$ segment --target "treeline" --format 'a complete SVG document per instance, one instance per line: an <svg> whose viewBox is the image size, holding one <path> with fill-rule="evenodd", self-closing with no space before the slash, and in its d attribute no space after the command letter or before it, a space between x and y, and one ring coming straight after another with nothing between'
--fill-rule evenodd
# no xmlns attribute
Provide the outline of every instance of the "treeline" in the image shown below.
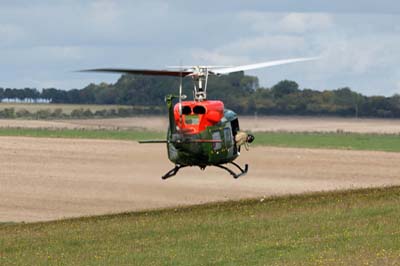
<svg viewBox="0 0 400 266"><path fill-rule="evenodd" d="M218 99L224 101L226 107L234 110L240 114L281 115L317 115L340 116L375 117L400 118L400 95L395 94L391 97L377 96L365 96L353 91L349 88L341 88L334 90L319 91L306 88L301 90L295 81L284 80L269 88L259 88L257 77L244 75L243 71L219 77L211 76L208 85L208 99ZM122 75L115 84L102 83L97 85L91 84L82 89L74 89L66 91L53 88L48 88L41 91L32 88L18 89L0 88L0 99L51 99L51 103L92 104L110 104L159 107L164 106L164 95L169 94L177 94L180 78L166 77L154 77L135 75ZM183 79L184 93L191 97L192 93L192 82L190 78Z"/></svg>

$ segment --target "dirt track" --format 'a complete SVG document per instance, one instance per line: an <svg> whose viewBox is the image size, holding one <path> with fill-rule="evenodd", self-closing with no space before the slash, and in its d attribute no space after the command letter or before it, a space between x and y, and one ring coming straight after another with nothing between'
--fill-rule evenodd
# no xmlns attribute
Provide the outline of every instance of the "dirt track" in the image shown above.
<svg viewBox="0 0 400 266"><path fill-rule="evenodd" d="M400 184L400 153L370 152L259 147L243 153L238 163L250 162L250 170L248 175L236 180L222 170L210 168L202 172L198 168L184 169L175 177L164 182L159 177L173 166L167 159L164 145L140 145L133 142L121 141L54 139L9 137L0 137L0 221L34 221L58 219L65 217L99 214L200 203L212 201L302 192L361 187Z"/></svg>
<svg viewBox="0 0 400 266"><path fill-rule="evenodd" d="M400 119L364 119L342 118L320 118L316 117L272 116L263 116L261 117L239 117L241 127L246 130L257 131L284 131L301 132L305 131L332 132L340 131L364 133L379 133L400 134ZM17 127L40 128L68 128L72 129L76 128L97 129L144 129L160 131L165 131L168 125L168 120L166 116L154 116L150 117L140 117L124 118L102 119L64 120L55 121L19 120L10 120L0 119L0 127Z"/></svg>

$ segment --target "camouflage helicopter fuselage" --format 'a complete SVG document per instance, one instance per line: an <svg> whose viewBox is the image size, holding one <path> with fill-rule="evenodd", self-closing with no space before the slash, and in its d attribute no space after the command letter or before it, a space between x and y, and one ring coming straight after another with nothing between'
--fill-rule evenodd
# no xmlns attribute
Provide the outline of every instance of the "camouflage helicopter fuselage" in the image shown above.
<svg viewBox="0 0 400 266"><path fill-rule="evenodd" d="M177 104L173 107L173 96L168 96L166 99L169 115L169 129L167 135L167 147L169 160L175 164L178 169L174 168L170 172L174 174L181 168L189 166L199 166L202 170L208 166L216 166L224 169L228 171L236 178L246 173L248 166L246 165L244 170L233 162L239 155L240 148L236 143L235 138L240 129L237 114L230 110L224 108L224 104L220 101L212 101L208 100L202 101L185 101ZM238 175L223 165L229 163L234 165L242 172Z"/></svg>

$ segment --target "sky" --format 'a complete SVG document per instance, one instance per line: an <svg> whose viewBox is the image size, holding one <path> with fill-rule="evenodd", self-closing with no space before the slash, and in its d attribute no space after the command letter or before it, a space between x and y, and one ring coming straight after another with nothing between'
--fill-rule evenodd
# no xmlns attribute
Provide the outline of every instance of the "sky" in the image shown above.
<svg viewBox="0 0 400 266"><path fill-rule="evenodd" d="M15 88L33 87L39 89L53 87L63 89L82 88L91 83L109 82L114 83L120 76L115 74L99 74L74 72L81 69L111 67L164 69L167 65L241 65L297 57L321 56L320 60L249 71L245 74L258 76L261 86L269 87L284 79L296 80L301 87L321 90L338 88L347 86L358 92L368 95L392 95L400 92L400 1L390 0L354 0L350 1L334 0L290 0L238 1L232 0L208 1L154 1L94 0L90 1L64 0L52 1L0 0L0 88Z"/></svg>

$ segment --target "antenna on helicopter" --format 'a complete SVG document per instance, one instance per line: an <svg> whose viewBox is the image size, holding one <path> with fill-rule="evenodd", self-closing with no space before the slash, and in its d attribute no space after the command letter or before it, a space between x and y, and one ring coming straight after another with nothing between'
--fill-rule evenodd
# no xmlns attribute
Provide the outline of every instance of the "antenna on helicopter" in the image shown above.
<svg viewBox="0 0 400 266"><path fill-rule="evenodd" d="M181 125L182 123L182 100L183 96L184 96L184 100L186 97L186 95L182 95L182 84L183 80L182 73L182 68L180 68L180 75L179 92L179 121ZM182 65L181 63L180 61L180 65Z"/></svg>

